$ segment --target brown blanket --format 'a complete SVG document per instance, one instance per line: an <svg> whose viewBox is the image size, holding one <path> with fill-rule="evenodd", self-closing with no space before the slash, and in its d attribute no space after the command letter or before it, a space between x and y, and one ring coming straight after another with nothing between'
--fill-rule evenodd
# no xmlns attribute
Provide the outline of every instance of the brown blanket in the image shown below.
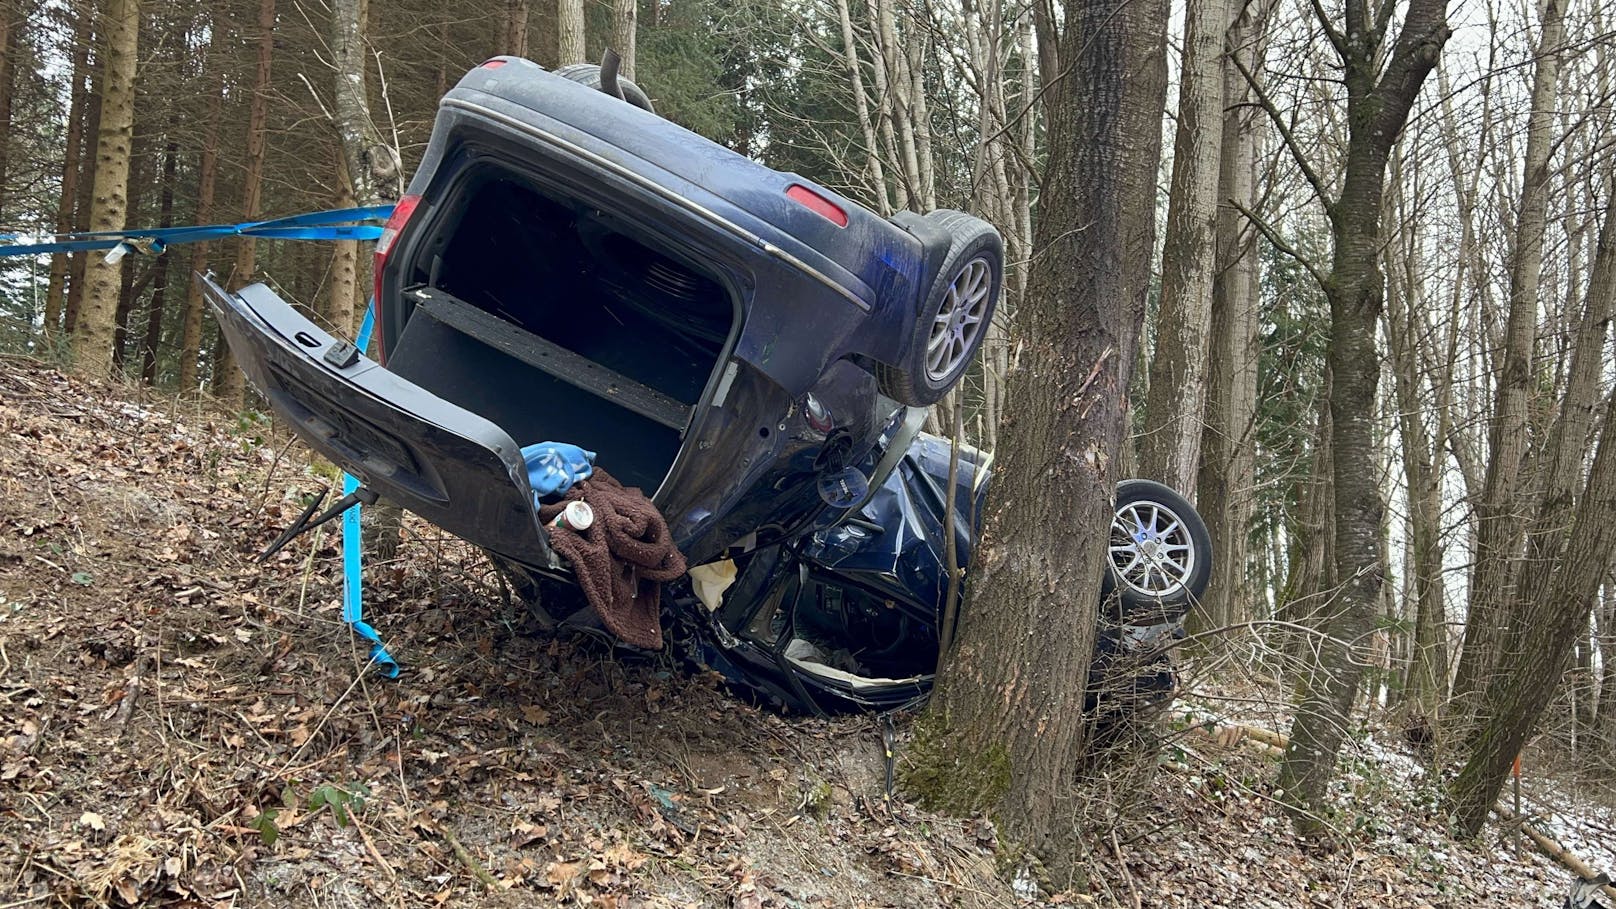
<svg viewBox="0 0 1616 909"><path fill-rule="evenodd" d="M627 643L644 649L659 650L663 643L660 621L660 583L680 577L686 570L685 559L672 542L665 520L640 489L625 487L597 466L590 478L573 486L562 502L541 506L539 515L547 529L552 547L571 564L580 586L607 629ZM594 523L582 532L548 526L570 501L582 499L594 511Z"/></svg>

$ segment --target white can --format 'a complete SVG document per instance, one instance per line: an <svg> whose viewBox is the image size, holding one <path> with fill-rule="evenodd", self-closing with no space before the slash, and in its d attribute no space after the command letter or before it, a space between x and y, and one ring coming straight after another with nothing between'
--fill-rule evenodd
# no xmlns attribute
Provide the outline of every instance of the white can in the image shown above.
<svg viewBox="0 0 1616 909"><path fill-rule="evenodd" d="M594 518L593 510L585 501L576 500L571 502L550 522L550 526L569 529L580 532L587 529L593 524Z"/></svg>

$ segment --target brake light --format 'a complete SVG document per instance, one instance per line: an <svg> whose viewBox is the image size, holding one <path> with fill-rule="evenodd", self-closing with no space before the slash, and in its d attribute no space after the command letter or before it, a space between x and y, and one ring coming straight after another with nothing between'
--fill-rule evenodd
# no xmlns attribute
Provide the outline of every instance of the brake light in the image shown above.
<svg viewBox="0 0 1616 909"><path fill-rule="evenodd" d="M785 191L788 197L841 227L845 228L848 223L848 216L844 210L808 187L798 184L793 184Z"/></svg>
<svg viewBox="0 0 1616 909"><path fill-rule="evenodd" d="M504 59L495 58L487 61L480 65L480 68L489 69L496 69L501 67L507 63L508 61Z"/></svg>
<svg viewBox="0 0 1616 909"><path fill-rule="evenodd" d="M384 324L383 320L386 309L382 294L383 275L388 255L421 200L420 195L405 195L398 200L375 246L373 260L373 304L376 308L375 333L378 360L385 364L386 357Z"/></svg>

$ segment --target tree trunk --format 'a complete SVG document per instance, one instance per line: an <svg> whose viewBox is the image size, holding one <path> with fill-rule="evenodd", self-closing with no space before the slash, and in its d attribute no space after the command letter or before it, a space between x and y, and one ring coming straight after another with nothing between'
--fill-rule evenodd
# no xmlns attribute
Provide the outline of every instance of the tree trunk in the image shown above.
<svg viewBox="0 0 1616 909"><path fill-rule="evenodd" d="M257 220L262 212L261 199L271 74L273 58L276 0L260 0L257 21L257 51L253 90L250 99L245 171L242 186L242 215L245 220ZM227 407L238 408L242 406L245 389L243 377L222 337L217 348L214 378L214 392ZM256 238L240 237L237 241L236 258L230 283L235 289L250 283L256 278Z"/></svg>
<svg viewBox="0 0 1616 909"><path fill-rule="evenodd" d="M1327 357L1332 383L1329 401L1333 437L1334 565L1338 585L1321 629L1329 637L1318 646L1302 695L1279 775L1279 786L1301 832L1316 833L1323 829L1321 810L1366 665L1383 579L1380 545L1382 510L1373 432L1379 371L1376 331L1383 301L1384 279L1380 269L1381 211L1388 157L1429 72L1433 69L1450 32L1446 23L1446 0L1412 0L1384 72L1380 68L1380 26L1371 18L1366 0L1346 0L1344 30L1323 22L1340 53L1346 90L1348 131L1344 173L1339 198L1325 201L1331 224L1333 258L1323 284L1331 309L1331 334Z"/></svg>
<svg viewBox="0 0 1616 909"><path fill-rule="evenodd" d="M1261 346L1258 323L1259 276L1254 231L1231 202L1251 210L1255 208L1258 152L1263 126L1251 104L1251 90L1227 56L1222 63L1224 108L1219 161L1216 266L1213 276L1205 422L1197 485L1197 504L1206 521L1214 552L1214 580L1205 598L1192 613L1191 622L1198 631L1247 619L1253 591L1246 578L1247 537L1256 502L1254 434ZM1241 10L1229 31L1229 55L1239 55L1250 72L1260 69L1260 44L1266 25L1266 7L1261 4Z"/></svg>
<svg viewBox="0 0 1616 909"><path fill-rule="evenodd" d="M1611 579L1607 576L1603 590L1602 608L1599 613L1598 644L1601 657L1601 678L1595 723L1596 729L1608 747L1616 746L1616 590Z"/></svg>
<svg viewBox="0 0 1616 909"><path fill-rule="evenodd" d="M1229 21L1227 0L1188 0L1182 58L1178 116L1162 264L1162 292L1157 321L1156 345L1150 365L1143 434L1139 448L1141 475L1175 488L1193 501L1201 444L1211 312L1217 248L1219 161L1225 112L1221 63Z"/></svg>
<svg viewBox="0 0 1616 909"><path fill-rule="evenodd" d="M152 285L153 289L141 351L141 375L146 385L156 385L158 376L158 349L160 345L172 257L162 254L152 265L156 270ZM162 163L158 222L160 228L169 228L173 223L174 184L177 167L178 147L175 141L169 140L165 146Z"/></svg>
<svg viewBox="0 0 1616 909"><path fill-rule="evenodd" d="M329 279L326 286L327 293L322 312L332 331L342 337L355 337L354 300L359 290L359 269L360 245L358 241L337 241L331 244ZM340 190L333 202L339 208L352 206L356 204L348 174L346 161L339 144L336 150L338 154L334 169L337 173Z"/></svg>
<svg viewBox="0 0 1616 909"><path fill-rule="evenodd" d="M84 82L92 36L91 26L93 17L86 0L71 5L74 22L70 98L65 137L61 189L55 227L59 234L75 229L75 206L79 193L79 183L86 114L86 92ZM49 342L57 337L63 316L70 259L67 253L52 255L47 289L44 320L44 335Z"/></svg>
<svg viewBox="0 0 1616 909"><path fill-rule="evenodd" d="M125 229L140 14L138 0L108 0L105 19L107 34L104 46L102 96L90 219L92 230L109 231ZM89 376L108 377L111 373L116 310L118 303L119 263L107 263L103 255L86 256L86 289L73 335L72 350L76 368Z"/></svg>
<svg viewBox="0 0 1616 909"><path fill-rule="evenodd" d="M84 230L90 230L94 195L94 184L97 161L96 152L99 141L106 70L105 35L98 30L95 37L96 55L91 65L90 87L86 99L85 123L80 161L80 173L77 181L78 197L75 201L74 228ZM63 336L71 338L75 332L86 289L86 276L90 254L82 253L71 258L69 268L69 285L64 304L63 321Z"/></svg>
<svg viewBox="0 0 1616 909"><path fill-rule="evenodd" d="M1616 543L1616 411L1615 393L1605 401L1604 426L1593 465L1559 559L1524 562L1517 596L1522 615L1513 644L1502 652L1482 691L1486 714L1473 738L1468 759L1451 788L1452 812L1461 835L1478 835L1515 758L1520 753L1538 719L1556 693L1571 656L1572 643L1585 627L1587 605L1595 599Z"/></svg>
<svg viewBox="0 0 1616 909"><path fill-rule="evenodd" d="M844 64L847 68L850 88L866 151L872 194L877 210L884 215L890 214L892 210L888 195L880 150L865 91L857 44L851 18L848 0L837 0L837 8L842 35Z"/></svg>
<svg viewBox="0 0 1616 909"><path fill-rule="evenodd" d="M1062 871L1071 860L1070 797L1085 739L1082 703L1093 643L1105 534L1069 531L1109 526L1124 426L1124 402L1150 282L1155 176L1160 154L1160 112L1165 99L1165 1L1092 0L1067 4L1062 58L1073 61L1073 72L1046 95L1048 156L1029 287L1018 317L1024 354L1007 378L1016 407L1000 428L1002 468L973 585L973 600L941 669L931 704L918 724L905 784L928 804L961 813L988 808L1008 843L1027 846ZM1038 29L1041 41L1056 30L1047 23Z"/></svg>
<svg viewBox="0 0 1616 909"><path fill-rule="evenodd" d="M530 13L530 0L505 0L505 20L501 46L495 53L520 57L528 57L528 44ZM438 95L443 95L441 90Z"/></svg>
<svg viewBox="0 0 1616 909"><path fill-rule="evenodd" d="M1451 714L1461 726L1476 719L1474 695L1486 686L1496 658L1499 640L1515 630L1503 605L1515 599L1511 589L1520 565L1525 494L1530 487L1524 476L1529 439L1528 424L1534 373L1532 363L1535 348L1540 280L1556 106L1560 48L1564 36L1563 18L1568 0L1545 0L1542 6L1542 31L1537 50L1531 106L1527 119L1527 138L1523 182L1515 228L1510 274L1509 314L1490 430L1490 450L1481 499L1476 504L1476 549L1462 655L1455 681Z"/></svg>
<svg viewBox="0 0 1616 909"><path fill-rule="evenodd" d="M583 0L558 0L557 25L558 66L584 62L586 58L585 21Z"/></svg>
<svg viewBox="0 0 1616 909"><path fill-rule="evenodd" d="M112 348L112 369L115 374L125 373L129 333L129 322L137 299L144 290L147 282L142 282L139 291L135 287L135 274L137 269L147 269L146 257L139 255L128 255L120 263L118 298L114 316L114 338ZM150 158L145 137L136 135L132 142L126 221L134 222L142 219L141 208L145 203L144 194L151 177L149 170Z"/></svg>
<svg viewBox="0 0 1616 909"><path fill-rule="evenodd" d="M621 58L620 73L624 78L634 79L636 63L637 27L637 0L613 0L613 23L612 46Z"/></svg>
<svg viewBox="0 0 1616 909"><path fill-rule="evenodd" d="M207 102L199 157L195 219L197 224L209 224L213 216L219 140L219 127L226 84L225 24L216 13L210 20L210 42L204 66L213 68L214 79ZM178 381L181 392L188 395L200 392L199 379L203 318L205 303L200 286L193 280L188 280L179 354ZM191 273L207 273L210 267L211 241L202 241L193 246L189 269ZM233 363L224 365L234 369Z"/></svg>
<svg viewBox="0 0 1616 909"><path fill-rule="evenodd" d="M0 4L0 226L6 225L6 192L9 173L9 150L11 142L13 103L14 62L18 52L24 21L11 21L21 11L12 9L12 3Z"/></svg>

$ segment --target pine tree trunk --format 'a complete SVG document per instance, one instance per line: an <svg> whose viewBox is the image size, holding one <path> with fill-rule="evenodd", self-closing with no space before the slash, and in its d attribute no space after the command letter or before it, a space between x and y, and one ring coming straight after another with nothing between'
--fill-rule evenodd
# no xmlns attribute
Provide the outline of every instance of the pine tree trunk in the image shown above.
<svg viewBox="0 0 1616 909"><path fill-rule="evenodd" d="M165 255L158 258L153 266L156 270L141 351L141 375L146 385L156 385L158 376L158 349L160 345L172 257ZM169 140L164 149L162 164L158 221L160 229L170 227L173 221L174 185L177 168L178 147L175 141Z"/></svg>
<svg viewBox="0 0 1616 909"><path fill-rule="evenodd" d="M104 75L90 218L92 230L118 230L125 229L140 15L138 0L108 0L105 19L107 31L103 63ZM105 262L103 255L86 256L85 281L87 285L74 330L72 346L75 367L87 375L104 378L111 375L119 281L119 264Z"/></svg>
<svg viewBox="0 0 1616 909"><path fill-rule="evenodd" d="M262 188L276 15L276 0L260 0L257 20L256 65L252 93L250 98L245 170L242 182L242 216L244 220L257 220L262 213ZM240 408L244 400L244 378L222 336L215 352L214 393L227 408ZM230 283L234 289L254 282L257 270L257 243L254 237L240 237L237 241L236 257Z"/></svg>
<svg viewBox="0 0 1616 909"><path fill-rule="evenodd" d="M1485 687L1497 656L1498 640L1513 632L1513 624L1503 605L1515 599L1512 589L1520 564L1525 493L1531 487L1524 475L1530 435L1528 429L1538 311L1554 123L1557 105L1559 50L1564 34L1563 18L1567 0L1546 0L1542 6L1542 31L1537 50L1531 107L1528 116L1523 182L1515 226L1510 275L1509 313L1489 437L1489 454L1481 499L1476 504L1476 549L1462 654L1455 681L1451 714L1461 726L1475 720L1475 694Z"/></svg>
<svg viewBox="0 0 1616 909"><path fill-rule="evenodd" d="M530 13L530 0L505 0L505 24L502 45L495 53L520 57L527 57ZM439 96L444 93L440 91Z"/></svg>
<svg viewBox="0 0 1616 909"><path fill-rule="evenodd" d="M637 41L637 0L613 0L613 23L612 46L621 58L620 73L623 77L633 80L636 71Z"/></svg>
<svg viewBox="0 0 1616 909"><path fill-rule="evenodd" d="M1255 428L1260 350L1256 234L1231 201L1251 210L1255 208L1258 154L1263 122L1251 102L1251 90L1227 55L1222 62L1224 108L1217 194L1217 258L1212 287L1206 411L1196 492L1198 509L1205 518L1214 551L1213 583L1200 607L1192 611L1190 622L1198 631L1249 619L1253 590L1246 577L1247 535L1255 507ZM1242 9L1228 32L1228 54L1239 55L1249 71L1258 72L1267 13L1264 4Z"/></svg>
<svg viewBox="0 0 1616 909"><path fill-rule="evenodd" d="M77 181L78 197L75 201L74 228L88 231L91 227L95 177L105 81L105 35L98 32L95 39L96 56L91 65L90 89L87 95L83 145L80 155L80 173ZM86 276L90 254L82 253L70 258L68 285L63 314L63 335L71 338L75 332L86 289Z"/></svg>
<svg viewBox="0 0 1616 909"><path fill-rule="evenodd" d="M585 14L582 0L558 0L557 9L557 31L558 65L563 66L586 61Z"/></svg>
<svg viewBox="0 0 1616 909"><path fill-rule="evenodd" d="M211 37L204 66L213 68L214 80L207 100L205 121L201 126L202 133L197 182L196 224L209 224L213 216L219 140L219 121L222 114L226 80L225 27L220 16L214 15L210 21ZM179 354L179 388L183 394L194 394L200 390L199 377L205 304L201 288L194 280L188 280ZM212 243L204 240L194 245L188 270L193 274L208 273Z"/></svg>
<svg viewBox="0 0 1616 909"><path fill-rule="evenodd" d="M1141 475L1161 482L1194 499L1203 428L1209 334L1217 248L1219 165L1225 111L1221 62L1230 20L1227 0L1188 0L1183 48L1177 124L1162 264L1162 292L1139 450Z"/></svg>
<svg viewBox="0 0 1616 909"><path fill-rule="evenodd" d="M136 300L147 284L143 281L138 291L135 286L136 270L150 268L144 256L128 255L120 262L119 287L114 319L114 339L112 349L113 373L122 374L125 370L129 344L130 322ZM150 158L145 137L136 135L132 141L131 158L126 220L132 223L142 220L142 207L145 203L144 194L151 177L149 172Z"/></svg>
<svg viewBox="0 0 1616 909"><path fill-rule="evenodd" d="M1334 567L1338 584L1321 628L1330 638L1320 641L1302 695L1279 775L1279 786L1301 832L1321 832L1325 797L1361 682L1384 580L1381 554L1382 510L1374 434L1379 365L1376 332L1384 298L1384 279L1380 267L1382 201L1390 152L1450 33L1446 23L1446 0L1411 0L1393 50L1382 70L1379 43L1368 35L1373 26L1365 0L1347 0L1345 29L1337 34L1347 98L1346 120L1350 124L1340 196L1328 204L1334 253L1324 285L1331 309L1331 334L1327 357L1332 383L1329 405L1333 435Z"/></svg>
<svg viewBox="0 0 1616 909"><path fill-rule="evenodd" d="M18 53L23 21L12 22L13 17L17 12L10 3L0 4L0 225L6 225L7 190L9 173L9 152L11 141L13 105L14 62Z"/></svg>
<svg viewBox="0 0 1616 909"><path fill-rule="evenodd" d="M61 189L55 227L59 234L75 229L75 205L77 201L86 113L86 92L84 83L92 37L91 27L92 17L86 6L87 0L81 0L71 6L74 21L70 98L65 137ZM48 342L57 337L63 317L70 258L66 253L52 256L47 288L44 321L44 335Z"/></svg>
<svg viewBox="0 0 1616 909"><path fill-rule="evenodd" d="M338 241L331 244L329 280L322 314L329 324L331 330L343 337L355 337L354 300L358 292L360 245L357 241ZM348 174L346 161L339 144L335 168L339 177L340 192L333 202L336 207L350 207L356 204Z"/></svg>
<svg viewBox="0 0 1616 909"><path fill-rule="evenodd" d="M958 813L988 808L1006 842L1028 846L1062 873L1071 860L1069 799L1084 743L1083 695L1093 644L1105 534L1072 532L1072 528L1107 528L1123 433L1125 396L1150 282L1155 176L1160 154L1160 117L1166 85L1165 1L1094 0L1067 4L1063 55L1075 69L1046 96L1048 156L1029 285L1018 319L1023 355L1007 379L1016 405L1000 428L1002 463L969 605L911 749L905 784L926 802Z"/></svg>

